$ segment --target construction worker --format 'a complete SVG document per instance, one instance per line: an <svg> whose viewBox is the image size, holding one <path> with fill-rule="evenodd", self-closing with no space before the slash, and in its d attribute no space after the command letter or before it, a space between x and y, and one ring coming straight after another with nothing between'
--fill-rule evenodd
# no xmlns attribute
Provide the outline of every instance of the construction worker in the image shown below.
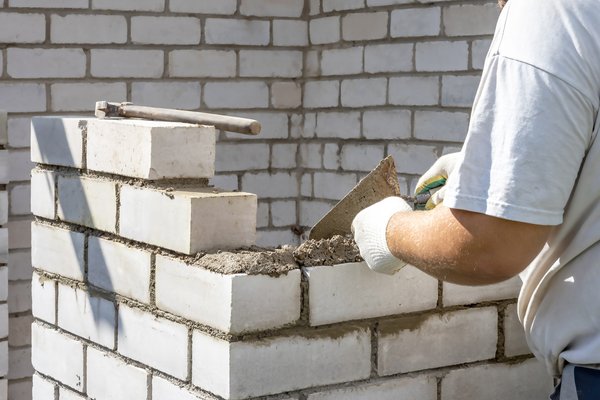
<svg viewBox="0 0 600 400"><path fill-rule="evenodd" d="M388 198L362 211L353 221L353 231L362 255L374 272L393 273L408 263L439 279L465 285L493 284L520 274L523 283L518 302L518 312L531 350L561 382L551 399L600 399L600 223L600 148L598 112L600 101L600 2L596 0L510 0L502 10L474 103L468 134L461 153L440 158L419 182L420 189L433 187L447 179L445 186L432 197L429 211L415 211L399 197Z"/></svg>

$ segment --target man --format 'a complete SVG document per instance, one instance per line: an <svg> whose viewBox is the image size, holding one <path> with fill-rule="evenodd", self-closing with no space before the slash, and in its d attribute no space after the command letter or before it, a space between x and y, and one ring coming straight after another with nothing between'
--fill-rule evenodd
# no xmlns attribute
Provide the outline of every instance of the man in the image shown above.
<svg viewBox="0 0 600 400"><path fill-rule="evenodd" d="M408 204L398 198L389 198L362 211L353 221L353 230L362 255L373 270L392 274L408 262L438 279L466 285L492 284L520 274L524 284L519 297L518 310L531 350L562 383L552 399L600 399L600 297L600 148L598 112L600 101L600 3L596 0L510 0L502 11L474 103L468 135L460 155L441 158L424 177L447 174L447 184L432 200L440 205L429 211L411 212Z"/></svg>

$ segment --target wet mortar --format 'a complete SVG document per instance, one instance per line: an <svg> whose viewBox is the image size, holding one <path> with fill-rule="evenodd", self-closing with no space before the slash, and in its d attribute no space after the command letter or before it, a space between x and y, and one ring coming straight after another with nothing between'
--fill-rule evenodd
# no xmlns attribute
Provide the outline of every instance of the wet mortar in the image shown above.
<svg viewBox="0 0 600 400"><path fill-rule="evenodd" d="M305 242L296 249L293 254L296 261L299 265L308 267L315 266L331 266L339 264L362 261L359 250L352 236L348 235L343 236L337 235L329 239L309 240Z"/></svg>

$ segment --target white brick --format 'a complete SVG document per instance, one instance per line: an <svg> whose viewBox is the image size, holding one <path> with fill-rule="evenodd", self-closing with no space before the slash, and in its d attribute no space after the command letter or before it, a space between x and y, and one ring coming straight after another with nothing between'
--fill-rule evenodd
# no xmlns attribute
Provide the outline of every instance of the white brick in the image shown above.
<svg viewBox="0 0 600 400"><path fill-rule="evenodd" d="M169 75L172 77L234 77L236 74L236 55L234 51L226 50L174 50L169 53Z"/></svg>
<svg viewBox="0 0 600 400"><path fill-rule="evenodd" d="M387 91L387 87L388 83L386 78L365 78L361 79L345 80L341 82L341 102L344 107L362 107L367 106L382 105L386 103Z"/></svg>
<svg viewBox="0 0 600 400"><path fill-rule="evenodd" d="M381 322L379 328L378 357L378 375L389 375L436 368L444 366L453 365L495 358L497 339L497 310L493 307L487 307L426 316L408 317L397 321Z"/></svg>
<svg viewBox="0 0 600 400"><path fill-rule="evenodd" d="M29 248L24 251L11 251L9 255L8 263L9 269L9 280L30 280L32 275L31 260L31 252Z"/></svg>
<svg viewBox="0 0 600 400"><path fill-rule="evenodd" d="M31 291L32 283L28 281L21 281L17 282L9 282L8 301L9 314L26 312L31 310L32 304L32 300Z"/></svg>
<svg viewBox="0 0 600 400"><path fill-rule="evenodd" d="M342 145L341 156L341 165L343 170L362 171L368 172L375 168L384 157L384 149L383 145L350 144Z"/></svg>
<svg viewBox="0 0 600 400"><path fill-rule="evenodd" d="M395 5L413 3L414 3L414 0L367 0L367 6L376 6ZM440 1L444 1L446 0L442 0Z"/></svg>
<svg viewBox="0 0 600 400"><path fill-rule="evenodd" d="M262 198L271 198L296 197L298 193L298 186L295 178L295 174L282 172L270 173L251 173L245 174L242 178L242 190L252 193L256 193Z"/></svg>
<svg viewBox="0 0 600 400"><path fill-rule="evenodd" d="M318 113L316 131L318 137L347 139L360 137L360 113L344 111L345 112L324 112Z"/></svg>
<svg viewBox="0 0 600 400"><path fill-rule="evenodd" d="M339 103L340 89L340 85L339 81L311 81L305 83L303 103L304 107L309 108L337 107Z"/></svg>
<svg viewBox="0 0 600 400"><path fill-rule="evenodd" d="M8 399L14 399L31 400L32 390L32 383L30 379L23 379L25 380L11 381L8 387Z"/></svg>
<svg viewBox="0 0 600 400"><path fill-rule="evenodd" d="M30 133L31 117L11 117L8 121L8 135L9 145L14 148L30 147Z"/></svg>
<svg viewBox="0 0 600 400"><path fill-rule="evenodd" d="M92 341L104 347L113 348L115 343L115 305L108 300L98 297L91 296L83 290L59 284L58 287L58 317L57 324L62 328L76 335Z"/></svg>
<svg viewBox="0 0 600 400"><path fill-rule="evenodd" d="M400 77L390 78L389 83L389 103L397 105L412 105L419 106L437 105L439 101L439 78L435 77L428 77L412 76L410 77Z"/></svg>
<svg viewBox="0 0 600 400"><path fill-rule="evenodd" d="M32 262L35 267L67 277L83 281L84 263L83 257L84 249L84 235L80 233L40 224L35 221L32 225Z"/></svg>
<svg viewBox="0 0 600 400"><path fill-rule="evenodd" d="M8 298L8 268L5 266L0 266L0 302L5 302ZM0 336L1 339L3 337L1 336Z"/></svg>
<svg viewBox="0 0 600 400"><path fill-rule="evenodd" d="M267 169L269 165L269 146L265 143L249 143L241 145L238 143L225 143L221 142L217 145L216 158L216 170L220 172L235 171L242 171L263 169Z"/></svg>
<svg viewBox="0 0 600 400"><path fill-rule="evenodd" d="M24 316L14 316L10 318L9 327L9 345L14 347L27 346L31 346L31 325L33 321L33 315L26 315Z"/></svg>
<svg viewBox="0 0 600 400"><path fill-rule="evenodd" d="M464 305L482 303L484 302L516 298L518 296L522 282L518 276L497 284L482 286L462 286L444 282L443 287L443 306Z"/></svg>
<svg viewBox="0 0 600 400"><path fill-rule="evenodd" d="M380 317L403 313L407 313L435 308L437 301L437 281L411 266L407 266L391 277L372 272L365 263L350 263L341 265L305 268L309 283L309 306L310 324L313 326L339 322ZM357 287L361 287L361 294L357 296Z"/></svg>
<svg viewBox="0 0 600 400"><path fill-rule="evenodd" d="M93 77L116 78L158 78L162 77L164 68L164 55L162 50L147 50L105 49L91 49L91 74Z"/></svg>
<svg viewBox="0 0 600 400"><path fill-rule="evenodd" d="M442 94L441 101L443 106L458 107L471 107L473 103L478 87L480 79L480 76L444 76L442 82Z"/></svg>
<svg viewBox="0 0 600 400"><path fill-rule="evenodd" d="M30 155L26 149L11 149L9 152L9 179L11 182L22 181L28 181L30 178L30 172L35 166L30 159Z"/></svg>
<svg viewBox="0 0 600 400"><path fill-rule="evenodd" d="M365 5L365 0L323 0L322 8L323 7L323 12L338 11L354 9L363 8Z"/></svg>
<svg viewBox="0 0 600 400"><path fill-rule="evenodd" d="M0 190L0 225L5 225L8 221L8 214L9 208L8 193L6 190Z"/></svg>
<svg viewBox="0 0 600 400"><path fill-rule="evenodd" d="M210 180L211 184L216 187L230 191L238 191L239 189L238 180L238 176L234 174L228 175L217 175Z"/></svg>
<svg viewBox="0 0 600 400"><path fill-rule="evenodd" d="M152 381L152 400L199 400L205 398L205 397L199 394L195 394L167 380L157 376L153 376Z"/></svg>
<svg viewBox="0 0 600 400"><path fill-rule="evenodd" d="M289 120L287 112L254 112L235 112L236 116L252 119L260 121L262 128L260 135L242 135L234 133L225 133L225 135L228 139L245 140L283 139L287 139L289 135Z"/></svg>
<svg viewBox="0 0 600 400"><path fill-rule="evenodd" d="M440 32L441 10L439 7L427 7L429 8L407 9L394 10L391 14L391 36L394 37L438 36Z"/></svg>
<svg viewBox="0 0 600 400"><path fill-rule="evenodd" d="M95 108L95 102L99 99L117 102L123 101L127 96L126 83L57 83L50 86L51 94L51 109L54 111L82 111L89 112Z"/></svg>
<svg viewBox="0 0 600 400"><path fill-rule="evenodd" d="M34 323L32 326L32 364L36 371L49 376L66 385L77 390L83 390L84 372L84 353L83 344L79 342L67 337L56 331ZM88 350L88 363L90 358Z"/></svg>
<svg viewBox="0 0 600 400"><path fill-rule="evenodd" d="M279 144L272 144L271 168L280 168L291 169L296 167L296 155L298 147L296 144L283 143Z"/></svg>
<svg viewBox="0 0 600 400"><path fill-rule="evenodd" d="M123 244L96 237L90 237L88 247L88 279L91 284L105 290L138 300L145 303L149 303L150 297L150 252L129 247Z"/></svg>
<svg viewBox="0 0 600 400"><path fill-rule="evenodd" d="M335 200L339 200L344 196L357 184L356 174L346 174L322 172L318 172L314 174L314 194L316 198Z"/></svg>
<svg viewBox="0 0 600 400"><path fill-rule="evenodd" d="M367 399L388 400L408 399L429 400L437 400L437 386L436 379L431 376L423 376L421 377L403 378L373 383L358 385L352 385L351 387L323 392L309 394L307 400L363 400Z"/></svg>
<svg viewBox="0 0 600 400"><path fill-rule="evenodd" d="M427 42L416 44L416 67L417 71L458 71L467 69L468 59L468 47L466 42Z"/></svg>
<svg viewBox="0 0 600 400"><path fill-rule="evenodd" d="M313 195L313 188L312 175L310 174L303 174L301 178L301 196L306 197L312 197ZM300 215L302 215L302 211L301 210ZM303 202L299 203L303 205Z"/></svg>
<svg viewBox="0 0 600 400"><path fill-rule="evenodd" d="M31 211L34 215L50 219L55 219L55 180L54 175L51 171L36 170L38 169L32 171L31 182ZM15 207L14 201L12 206Z"/></svg>
<svg viewBox="0 0 600 400"><path fill-rule="evenodd" d="M46 92L44 84L32 83L4 83L0 85L0 108L9 112L16 112L20 113L27 112L41 112L46 111Z"/></svg>
<svg viewBox="0 0 600 400"><path fill-rule="evenodd" d="M159 246L187 254L193 254L199 251L218 248L237 248L253 245L255 238L256 210L256 196L248 193L219 192L210 188L186 191L171 191L167 192L144 188L125 186L121 189L120 233L123 237Z"/></svg>
<svg viewBox="0 0 600 400"><path fill-rule="evenodd" d="M33 400L54 400L57 391L55 385L51 382L42 378L38 375L34 373L32 380Z"/></svg>
<svg viewBox="0 0 600 400"><path fill-rule="evenodd" d="M303 59L302 52L298 51L270 50L242 50L240 53L240 76L245 77L288 77L290 78L302 76L302 71Z"/></svg>
<svg viewBox="0 0 600 400"><path fill-rule="evenodd" d="M237 333L277 328L296 321L300 316L300 270L294 270L278 277L263 275L249 275L243 274L223 275L180 262L174 259L158 256L156 263L156 303L159 308L229 333Z"/></svg>
<svg viewBox="0 0 600 400"><path fill-rule="evenodd" d="M476 40L472 42L471 59L472 67L479 70L483 69L484 63L488 52L491 45L491 40Z"/></svg>
<svg viewBox="0 0 600 400"><path fill-rule="evenodd" d="M10 76L14 78L80 78L85 76L86 62L86 57L82 49L31 49L9 48L7 51L7 71Z"/></svg>
<svg viewBox="0 0 600 400"><path fill-rule="evenodd" d="M476 399L483 400L493 400L507 398L518 400L545 399L552 390L553 386L551 377L547 373L542 363L534 359L530 359L519 364L496 364L457 369L449 372L442 380L442 400Z"/></svg>
<svg viewBox="0 0 600 400"><path fill-rule="evenodd" d="M77 393L73 391L59 387L59 396L60 400L85 400L88 398L83 395Z"/></svg>
<svg viewBox="0 0 600 400"><path fill-rule="evenodd" d="M3 110L0 110L0 144L4 145L8 144L8 123L7 112ZM0 55L0 61L4 60L3 59ZM0 67L0 72L2 72L2 67Z"/></svg>
<svg viewBox="0 0 600 400"><path fill-rule="evenodd" d="M127 42L127 22L124 16L96 15L80 15L72 14L70 15L52 15L50 35L52 43L77 43L106 44L117 43L121 44Z"/></svg>
<svg viewBox="0 0 600 400"><path fill-rule="evenodd" d="M8 236L8 246L10 250L17 249L26 249L31 247L31 226L32 218L26 216L26 219L12 219L6 224L6 228L0 229L0 244L0 249L4 247L5 239L7 234L7 230L11 232ZM0 258L6 262L7 254L8 253L0 250Z"/></svg>
<svg viewBox="0 0 600 400"><path fill-rule="evenodd" d="M270 248L277 247L285 245L299 246L299 236L297 235L288 228L283 229L271 230L266 230L258 231L257 246L265 247Z"/></svg>
<svg viewBox="0 0 600 400"><path fill-rule="evenodd" d="M320 52L314 50L310 50L305 53L304 75L308 77L314 77L320 75Z"/></svg>
<svg viewBox="0 0 600 400"><path fill-rule="evenodd" d="M4 150L0 149L0 184L6 184L10 182L11 174L9 155L9 150Z"/></svg>
<svg viewBox="0 0 600 400"><path fill-rule="evenodd" d="M55 323L56 311L56 285L55 281L42 277L35 273L34 273L32 277L32 313L35 318L41 319L52 324Z"/></svg>
<svg viewBox="0 0 600 400"><path fill-rule="evenodd" d="M45 40L46 34L46 28L45 16L42 14L32 14L10 13L0 12L0 24L3 28L0 32L0 42L7 43L41 43ZM11 0L11 7L16 7L15 0ZM43 1L45 9L48 5L48 2ZM28 0L18 0L21 2Z"/></svg>
<svg viewBox="0 0 600 400"><path fill-rule="evenodd" d="M201 87L199 82L163 82L136 82L132 83L132 101L136 104L142 104L148 106L191 110L200 108L201 96Z"/></svg>
<svg viewBox="0 0 600 400"><path fill-rule="evenodd" d="M342 20L342 36L344 40L349 41L372 40L381 39L386 37L388 32L388 12L370 12L366 13L354 13L344 16Z"/></svg>
<svg viewBox="0 0 600 400"><path fill-rule="evenodd" d="M221 0L217 1L211 0L171 0L169 3L169 7L172 12L174 12L208 14L234 14L237 8L237 0Z"/></svg>
<svg viewBox="0 0 600 400"><path fill-rule="evenodd" d="M296 201L273 201L271 205L272 224L276 227L283 227L292 225L296 224Z"/></svg>
<svg viewBox="0 0 600 400"><path fill-rule="evenodd" d="M259 202L257 210L257 228L263 228L268 227L270 223L269 220L269 204L265 202Z"/></svg>
<svg viewBox="0 0 600 400"><path fill-rule="evenodd" d="M143 400L147 399L147 394L149 381L148 374L145 370L126 363L104 352L89 347L87 351L87 368L86 372L87 380L87 395L91 398L98 400Z"/></svg>
<svg viewBox="0 0 600 400"><path fill-rule="evenodd" d="M382 111L366 111L363 115L363 133L366 139L389 139L393 140L400 139L408 139L411 135L411 112L406 110L386 110Z"/></svg>
<svg viewBox="0 0 600 400"><path fill-rule="evenodd" d="M330 16L321 18L311 19L309 25L310 42L314 45L333 43L340 41L340 16Z"/></svg>
<svg viewBox="0 0 600 400"><path fill-rule="evenodd" d="M240 13L243 15L257 16L290 17L300 17L304 8L304 0L245 0L240 3Z"/></svg>
<svg viewBox="0 0 600 400"><path fill-rule="evenodd" d="M9 336L9 318L8 305L9 304L5 303L0 305L0 339L3 340ZM6 267L2 267L4 268L0 268L0 279L6 280L7 274ZM12 317L11 320L12 323Z"/></svg>
<svg viewBox="0 0 600 400"><path fill-rule="evenodd" d="M75 118L39 117L32 118L31 131L31 161L38 163L55 165L79 168L83 168L83 132L86 126L81 124L79 119Z"/></svg>
<svg viewBox="0 0 600 400"><path fill-rule="evenodd" d="M500 11L496 4L488 2L483 4L470 4L451 6L444 9L444 26L446 35L451 36L462 36L489 35L493 34Z"/></svg>
<svg viewBox="0 0 600 400"><path fill-rule="evenodd" d="M302 143L299 148L300 152L300 166L304 168L313 168L318 169L322 168L322 161L323 151L321 143Z"/></svg>
<svg viewBox="0 0 600 400"><path fill-rule="evenodd" d="M300 83L291 81L289 82L274 82L271 86L271 103L276 108L296 108L302 106L302 88Z"/></svg>
<svg viewBox="0 0 600 400"><path fill-rule="evenodd" d="M308 21L284 20L273 20L273 44L276 46L308 46Z"/></svg>
<svg viewBox="0 0 600 400"><path fill-rule="evenodd" d="M7 400L8 398L8 381L6 378L2 378L1 380L0 378L0 399L3 400Z"/></svg>
<svg viewBox="0 0 600 400"><path fill-rule="evenodd" d="M161 44L196 45L200 43L201 33L200 19L193 17L167 17L135 16L131 18L131 38L133 43L146 44Z"/></svg>
<svg viewBox="0 0 600 400"><path fill-rule="evenodd" d="M58 206L57 217L62 220L112 233L116 233L116 214L117 210L116 185L113 181L92 178L88 178L75 175L69 176L58 176Z"/></svg>
<svg viewBox="0 0 600 400"><path fill-rule="evenodd" d="M436 153L436 148L432 146L405 144L391 144L388 149L388 153L393 156L399 173L420 175L429 169L437 159Z"/></svg>
<svg viewBox="0 0 600 400"><path fill-rule="evenodd" d="M340 154L339 145L335 143L326 143L324 147L323 156L323 165L325 169L336 170L340 167Z"/></svg>
<svg viewBox="0 0 600 400"><path fill-rule="evenodd" d="M210 178L214 173L214 164L216 135L214 127L170 122L135 120L113 120L90 119L81 121L87 124L87 167L92 170L146 179L179 178Z"/></svg>
<svg viewBox="0 0 600 400"><path fill-rule="evenodd" d="M7 376L9 380L16 380L31 377L34 371L33 370L31 362L31 350L30 346L25 348L10 348L8 356L9 358L9 370Z"/></svg>
<svg viewBox="0 0 600 400"><path fill-rule="evenodd" d="M137 0L92 0L92 9L109 10L114 10L137 11L137 12L144 11L155 11L159 12L164 10L165 0L147 0L140 2Z"/></svg>
<svg viewBox="0 0 600 400"><path fill-rule="evenodd" d="M249 45L268 45L270 41L270 21L233 20L212 18L208 18L205 23L205 39L208 44L226 44Z"/></svg>
<svg viewBox="0 0 600 400"><path fill-rule="evenodd" d="M415 121L414 134L416 139L448 141L461 142L465 139L468 130L469 118L469 114L460 112L426 111L415 111Z"/></svg>
<svg viewBox="0 0 600 400"><path fill-rule="evenodd" d="M326 50L322 51L321 64L321 69L322 75L336 75L357 74L363 71L363 47L349 47L351 48Z"/></svg>
<svg viewBox="0 0 600 400"><path fill-rule="evenodd" d="M240 399L295 390L310 387L369 378L371 368L370 355L370 333L364 329L347 329L343 331L338 330L334 332L324 331L314 336L298 336L271 338L255 342L240 342L228 343L197 331L193 335L192 384L228 399Z"/></svg>
<svg viewBox="0 0 600 400"><path fill-rule="evenodd" d="M61 0L53 1L50 5L47 1L41 0L9 0L9 6L17 8L21 7L26 8L68 8L72 9L81 8L88 8L88 0Z"/></svg>
<svg viewBox="0 0 600 400"><path fill-rule="evenodd" d="M505 310L504 315L504 351L506 356L509 357L517 356L532 353L526 341L524 329L518 318L517 311L517 304L509 304Z"/></svg>
<svg viewBox="0 0 600 400"><path fill-rule="evenodd" d="M209 108L264 108L268 107L269 100L268 85L264 82L209 82L204 87L204 101Z"/></svg>
<svg viewBox="0 0 600 400"><path fill-rule="evenodd" d="M390 44L370 45L365 47L365 72L372 73L388 72L411 71L413 68L413 44L401 43L403 44Z"/></svg>
<svg viewBox="0 0 600 400"><path fill-rule="evenodd" d="M8 342L6 340L1 342L0 343L0 374L1 376L5 376L8 374L9 366Z"/></svg>

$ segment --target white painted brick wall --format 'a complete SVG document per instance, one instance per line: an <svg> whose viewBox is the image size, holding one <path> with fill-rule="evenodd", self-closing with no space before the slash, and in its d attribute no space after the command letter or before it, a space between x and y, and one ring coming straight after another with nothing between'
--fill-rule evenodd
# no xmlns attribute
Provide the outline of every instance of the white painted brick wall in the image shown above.
<svg viewBox="0 0 600 400"><path fill-rule="evenodd" d="M378 375L388 375L428 369L494 358L497 344L497 310L493 307L457 311L439 315L408 317L402 320L380 323L379 329L378 354Z"/></svg>
<svg viewBox="0 0 600 400"><path fill-rule="evenodd" d="M108 44L117 43L122 44L127 41L127 22L125 16L111 15L83 15L74 14L70 15L51 15L50 23L50 38L53 43L68 44L75 43L98 44Z"/></svg>
<svg viewBox="0 0 600 400"><path fill-rule="evenodd" d="M337 332L331 336L324 332L318 336L309 338L297 336L264 339L255 343L251 342L242 342L228 343L197 331L193 335L192 383L227 399L240 399L274 393L279 393L302 388L364 379L369 376L371 367L370 356L370 334L367 330L360 328L341 333Z"/></svg>
<svg viewBox="0 0 600 400"><path fill-rule="evenodd" d="M308 277L309 287L309 313L311 326L338 322L372 318L403 313L407 313L435 308L437 301L437 281L413 267L407 266L399 272L391 277L372 272L364 263L351 263L342 265L305 268L305 272Z"/></svg>
<svg viewBox="0 0 600 400"><path fill-rule="evenodd" d="M201 37L201 32L200 19L193 17L164 17L142 16L135 16L131 18L131 38L133 43L144 44L188 45L196 45L200 43Z"/></svg>
<svg viewBox="0 0 600 400"><path fill-rule="evenodd" d="M78 280L83 280L84 272L84 234L33 222L31 231L32 235L32 263L34 267L38 268L70 278Z"/></svg>
<svg viewBox="0 0 600 400"><path fill-rule="evenodd" d="M147 395L149 380L148 373L142 369L126 363L107 353L93 348L87 348L87 367L86 371L87 381L87 395L91 398L98 400L143 400L147 399Z"/></svg>
<svg viewBox="0 0 600 400"><path fill-rule="evenodd" d="M149 313L120 304L118 311L118 352L125 356L141 362L149 366L160 370L179 379L186 379L188 366L188 328L184 325L161 318L156 317Z"/></svg>

